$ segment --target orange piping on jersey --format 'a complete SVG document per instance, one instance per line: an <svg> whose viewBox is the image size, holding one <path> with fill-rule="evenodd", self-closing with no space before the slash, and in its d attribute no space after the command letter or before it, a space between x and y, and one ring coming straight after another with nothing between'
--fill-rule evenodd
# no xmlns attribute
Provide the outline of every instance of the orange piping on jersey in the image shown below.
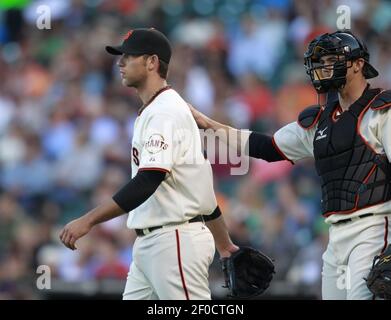
<svg viewBox="0 0 391 320"><path fill-rule="evenodd" d="M369 178L372 174L375 169L376 169L377 165L375 164L374 164L371 169L370 171L364 180L363 183L364 185L368 180Z"/></svg>
<svg viewBox="0 0 391 320"><path fill-rule="evenodd" d="M155 98L163 92L167 90L171 89L171 86L167 85L159 90L152 96L148 102L141 107L138 111L138 116L140 116L143 110L145 110L146 107L152 103Z"/></svg>
<svg viewBox="0 0 391 320"><path fill-rule="evenodd" d="M287 157L280 149L277 145L274 138L274 134L272 137L272 143L277 152L286 160L290 162L291 162L292 165L294 165L294 162Z"/></svg>
<svg viewBox="0 0 391 320"><path fill-rule="evenodd" d="M342 112L342 108L338 105L334 110L332 114L332 119L334 123L338 120L338 119L336 115L336 114L339 110L340 114L339 116L341 115L343 111Z"/></svg>
<svg viewBox="0 0 391 320"><path fill-rule="evenodd" d="M384 105L381 107L375 108L372 110L380 110L391 107L391 103L389 103Z"/></svg>
<svg viewBox="0 0 391 320"><path fill-rule="evenodd" d="M180 248L179 232L178 229L175 230L176 236L177 250L178 262L180 274L182 285L185 293L186 299L186 300L190 300L189 297L188 291L186 286L184 276L181 259Z"/></svg>
<svg viewBox="0 0 391 320"><path fill-rule="evenodd" d="M374 164L369 172L363 181L362 183L364 186L376 168L377 166L378 165ZM359 198L360 198L358 194L356 194L355 199L355 205L354 209L357 210L358 206L358 204Z"/></svg>
<svg viewBox="0 0 391 320"><path fill-rule="evenodd" d="M356 195L355 200L355 207L349 210L341 211L337 211L329 212L322 215L325 217L329 217L330 215L337 214L347 214L352 213L358 210L358 205L359 197L360 196ZM365 184L376 168L377 166L378 165L374 164L371 169L367 176L365 178L363 182L363 184ZM360 208L360 210L363 209L371 207L379 204L384 203L384 201L380 201L380 202L366 206Z"/></svg>
<svg viewBox="0 0 391 320"><path fill-rule="evenodd" d="M363 110L360 114L357 123L356 130L357 134L361 137L362 140L376 155L377 153L371 145L365 139L362 135L360 131L360 127L362 119L364 115L370 106L371 104L384 90L383 90L377 94L368 104Z"/></svg>
<svg viewBox="0 0 391 320"><path fill-rule="evenodd" d="M309 130L313 128L317 123L318 122L321 115L323 111L323 108L321 108L318 113L314 121L311 125L311 126L307 128L302 126L300 123L300 121L297 121L298 125L305 130Z"/></svg>
<svg viewBox="0 0 391 320"><path fill-rule="evenodd" d="M166 169L162 168L154 167L144 167L146 168L141 168L137 171L160 171L168 173L170 173L170 171Z"/></svg>
<svg viewBox="0 0 391 320"><path fill-rule="evenodd" d="M384 240L384 244L383 248L381 252L382 255L386 249L388 245L388 217L384 217L385 219L385 227Z"/></svg>

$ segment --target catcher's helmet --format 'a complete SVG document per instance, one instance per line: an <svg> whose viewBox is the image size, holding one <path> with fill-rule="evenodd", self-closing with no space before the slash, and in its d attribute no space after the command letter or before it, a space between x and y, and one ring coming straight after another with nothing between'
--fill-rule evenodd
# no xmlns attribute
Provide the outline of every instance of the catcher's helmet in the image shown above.
<svg viewBox="0 0 391 320"><path fill-rule="evenodd" d="M331 34L326 33L318 37L311 41L304 55L304 64L306 69L306 73L310 76L313 85L318 93L322 93L327 92L331 89L338 89L344 86L346 82L346 78L347 68L352 67L346 62L355 60L359 58L363 58L365 62L363 70L363 74L366 79L372 78L378 76L378 72L369 62L369 53L365 45L355 36L349 31L337 31ZM334 56L336 61L329 65L322 63L321 58L325 56ZM328 67L329 71L325 77L323 70Z"/></svg>

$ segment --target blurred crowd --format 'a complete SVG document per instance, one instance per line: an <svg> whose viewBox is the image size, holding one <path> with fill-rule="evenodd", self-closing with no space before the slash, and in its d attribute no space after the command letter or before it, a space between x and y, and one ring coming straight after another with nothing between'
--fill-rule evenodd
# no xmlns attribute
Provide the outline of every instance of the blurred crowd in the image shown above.
<svg viewBox="0 0 391 320"><path fill-rule="evenodd" d="M296 120L298 113L307 106L316 103L317 97L304 71L303 56L308 41L318 34L336 30L337 8L341 3L351 7L352 30L366 42L371 54L371 62L382 74L371 84L385 88L391 88L391 2L383 0L324 0L320 1L288 0L51 0L10 0L0 2L0 299L18 299L40 298L35 286L37 265L49 265L53 277L72 282L111 278L125 280L129 267L135 233L126 228L124 216L100 225L78 243L79 250L72 252L59 244L58 235L63 225L112 196L130 177L130 155L133 124L141 103L133 90L123 87L113 58L104 51L104 45L120 43L128 30L135 27L154 27L167 34L173 44L174 53L170 66L168 82L198 109L217 120L233 126L271 134L283 125ZM256 247L275 259L277 270L275 278L290 284L311 286L320 292L321 256L326 245L328 228L320 214L320 193L319 182L311 159L292 165L287 162L268 163L262 160L252 160L249 173L242 176L230 176L229 165L214 165L215 187L218 201L225 217L232 237L237 244ZM39 29L36 24L38 5L48 5L51 11L51 29ZM217 258L210 271L212 293L217 296L221 293L221 274Z"/></svg>

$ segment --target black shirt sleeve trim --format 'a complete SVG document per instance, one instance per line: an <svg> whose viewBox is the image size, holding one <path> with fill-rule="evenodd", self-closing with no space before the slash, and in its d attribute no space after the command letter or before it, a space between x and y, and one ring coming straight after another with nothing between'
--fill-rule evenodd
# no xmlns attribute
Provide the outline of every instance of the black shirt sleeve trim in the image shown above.
<svg viewBox="0 0 391 320"><path fill-rule="evenodd" d="M134 178L132 179L117 192L112 198L118 205L122 209L126 212L128 212L136 208L148 199L156 190L164 179L166 174L166 172L158 170L144 170L138 172Z"/></svg>
<svg viewBox="0 0 391 320"><path fill-rule="evenodd" d="M249 137L248 143L249 143L249 157L259 158L263 159L269 162L272 162L284 160L290 160L286 158L276 146L273 142L273 138L269 136L256 132L252 132Z"/></svg>

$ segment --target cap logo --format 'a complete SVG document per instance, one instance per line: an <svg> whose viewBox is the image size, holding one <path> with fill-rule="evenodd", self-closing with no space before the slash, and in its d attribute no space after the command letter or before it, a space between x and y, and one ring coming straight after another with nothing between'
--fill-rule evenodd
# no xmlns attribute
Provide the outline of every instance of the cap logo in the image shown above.
<svg viewBox="0 0 391 320"><path fill-rule="evenodd" d="M129 39L133 32L133 30L130 30L130 32L129 30L125 36L124 40L125 40Z"/></svg>

